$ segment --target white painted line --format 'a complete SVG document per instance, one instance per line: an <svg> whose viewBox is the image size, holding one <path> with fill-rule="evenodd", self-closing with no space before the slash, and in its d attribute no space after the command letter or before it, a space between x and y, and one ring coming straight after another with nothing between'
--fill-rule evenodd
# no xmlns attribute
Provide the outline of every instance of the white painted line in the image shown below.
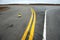
<svg viewBox="0 0 60 40"><path fill-rule="evenodd" d="M48 11L45 11L45 13L44 24L43 36L43 39L41 40L46 40L46 12Z"/></svg>

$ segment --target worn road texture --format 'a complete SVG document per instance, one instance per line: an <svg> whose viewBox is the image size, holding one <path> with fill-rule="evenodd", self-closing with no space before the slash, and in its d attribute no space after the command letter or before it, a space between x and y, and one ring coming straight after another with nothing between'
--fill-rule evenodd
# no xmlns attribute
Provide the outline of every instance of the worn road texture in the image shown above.
<svg viewBox="0 0 60 40"><path fill-rule="evenodd" d="M43 30L44 26L43 28L44 24L44 16L45 12L44 11L45 9L41 6L8 6L4 7L0 7L0 40L21 40L22 36L23 36L24 32L26 29L31 16L32 12L31 13L31 8L33 8L35 10L36 14L36 23L34 31L34 35L33 40L42 40L43 36ZM19 12L21 15L21 17L18 17ZM28 39L29 38L25 39L28 40ZM58 27L59 27L59 26L58 25ZM28 34L28 36L29 36L29 35Z"/></svg>

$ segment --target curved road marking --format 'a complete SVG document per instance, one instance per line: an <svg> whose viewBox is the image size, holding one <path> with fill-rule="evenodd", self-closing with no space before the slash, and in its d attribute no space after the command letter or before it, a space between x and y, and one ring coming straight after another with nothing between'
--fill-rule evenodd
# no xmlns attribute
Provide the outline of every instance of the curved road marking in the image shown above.
<svg viewBox="0 0 60 40"><path fill-rule="evenodd" d="M30 19L30 20L26 29L23 35L21 40L25 40L29 30L33 19L33 12Z"/></svg>
<svg viewBox="0 0 60 40"><path fill-rule="evenodd" d="M33 40L34 32L36 20L36 14L33 8L31 8L32 15L31 16L30 20L26 29L23 35L21 40L25 40L27 36L28 32L30 28L30 25L31 27L29 38L28 40ZM34 18L33 19L33 17L34 17ZM32 24L32 27L31 25Z"/></svg>
<svg viewBox="0 0 60 40"><path fill-rule="evenodd" d="M33 8L31 8L32 13L34 16L34 17L31 29L29 37L29 40L33 40L34 32L36 21L36 14Z"/></svg>

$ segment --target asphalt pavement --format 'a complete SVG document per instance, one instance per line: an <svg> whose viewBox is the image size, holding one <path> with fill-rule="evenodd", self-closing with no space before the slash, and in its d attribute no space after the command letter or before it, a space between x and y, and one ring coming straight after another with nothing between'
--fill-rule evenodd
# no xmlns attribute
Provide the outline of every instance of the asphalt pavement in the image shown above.
<svg viewBox="0 0 60 40"><path fill-rule="evenodd" d="M34 37L33 37L33 40L42 40L43 39L43 28L44 28L44 15L45 15L45 11L44 10L46 10L44 8L41 7L41 8L40 8L40 6L8 6L5 8L4 7L0 9L0 40L21 40L22 36L24 34L24 32L25 31L29 21L32 13L31 10L32 7L35 11L36 12L36 26L35 26L35 30L34 30ZM21 17L18 16L19 13L21 14ZM40 9L39 8L40 8ZM40 9L41 9L41 10ZM43 10L42 9L43 9Z"/></svg>
<svg viewBox="0 0 60 40"><path fill-rule="evenodd" d="M58 8L54 8L47 10L46 15L46 40L60 40L60 8L56 7Z"/></svg>

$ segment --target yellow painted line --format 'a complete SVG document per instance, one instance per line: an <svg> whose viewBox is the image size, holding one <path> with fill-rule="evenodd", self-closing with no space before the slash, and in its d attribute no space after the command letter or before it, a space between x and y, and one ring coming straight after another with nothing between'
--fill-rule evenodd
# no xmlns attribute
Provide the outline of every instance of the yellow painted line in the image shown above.
<svg viewBox="0 0 60 40"><path fill-rule="evenodd" d="M32 13L30 20L26 29L23 35L21 40L25 40L29 30L33 19L33 15Z"/></svg>
<svg viewBox="0 0 60 40"><path fill-rule="evenodd" d="M34 35L34 31L36 22L36 14L33 8L31 8L32 14L34 14L34 17L31 29L29 37L29 40L33 40Z"/></svg>

